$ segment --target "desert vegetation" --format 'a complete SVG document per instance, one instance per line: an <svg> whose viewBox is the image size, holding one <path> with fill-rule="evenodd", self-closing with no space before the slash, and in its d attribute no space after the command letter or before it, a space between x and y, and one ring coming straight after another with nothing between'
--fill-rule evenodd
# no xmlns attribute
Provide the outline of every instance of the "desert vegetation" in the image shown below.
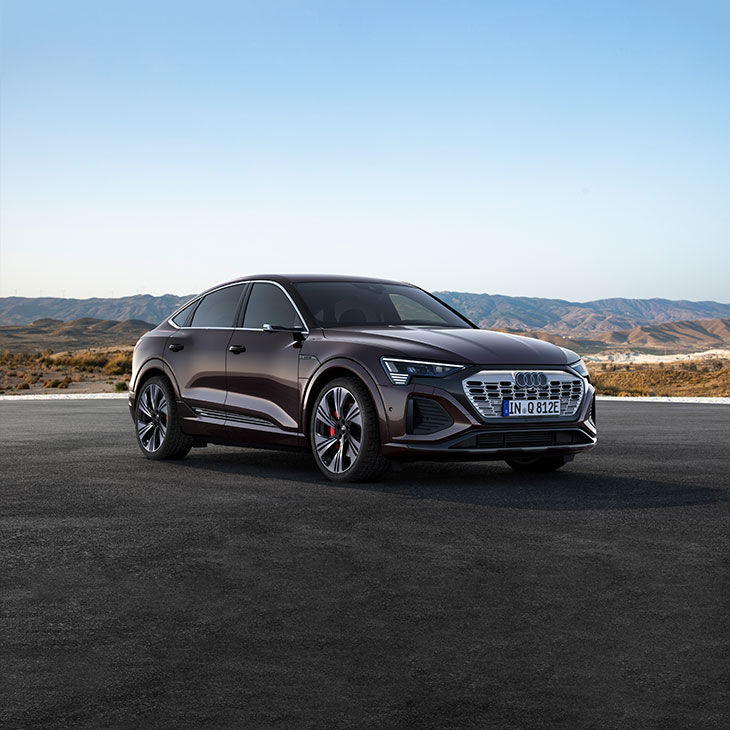
<svg viewBox="0 0 730 730"><path fill-rule="evenodd" d="M715 396L730 397L730 359L709 358L705 359L663 363L639 364L589 363L591 379L600 394L622 396L684 396L688 397Z"/></svg>
<svg viewBox="0 0 730 730"><path fill-rule="evenodd" d="M131 347L126 349L93 349L74 352L54 353L50 350L34 353L1 351L0 356L0 391L5 393L37 391L53 389L84 391L125 390L131 373L132 355Z"/></svg>
<svg viewBox="0 0 730 730"><path fill-rule="evenodd" d="M35 353L0 351L0 392L7 393L50 392L54 389L93 392L126 390L131 370L132 348L98 348L78 351L54 353L49 350ZM730 359L708 358L667 363L622 363L600 362L588 363L592 381L601 395L632 396L719 396L730 397Z"/></svg>

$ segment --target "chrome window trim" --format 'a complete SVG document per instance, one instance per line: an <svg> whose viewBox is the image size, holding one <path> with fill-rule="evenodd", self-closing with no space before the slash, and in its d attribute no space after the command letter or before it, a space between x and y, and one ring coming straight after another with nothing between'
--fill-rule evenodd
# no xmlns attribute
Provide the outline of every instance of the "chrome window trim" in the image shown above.
<svg viewBox="0 0 730 730"><path fill-rule="evenodd" d="M206 327L186 326L182 327L175 324L172 320L180 311L203 297L226 288L234 286L242 286L248 284L263 283L272 284L279 287L282 290L305 328L300 332L305 335L309 334L310 330L304 317L289 293L280 282L269 280L256 279L233 282L207 291L188 301L180 307L166 320L169 325L178 330L220 330L253 331L262 332L267 331L262 328L238 327Z"/></svg>
<svg viewBox="0 0 730 730"><path fill-rule="evenodd" d="M202 293L194 297L186 302L180 307L165 321L177 330L186 329L233 329L233 327L193 327L189 326L181 327L172 321L175 316L188 306L208 295L221 290L235 286L242 286L249 282L247 281L237 281L220 286Z"/></svg>
<svg viewBox="0 0 730 730"><path fill-rule="evenodd" d="M263 283L272 284L279 287L285 295L294 309L304 328L301 332L301 334L308 335L310 330L306 321L301 312L289 293L281 283L275 281L258 279L254 280L247 280L247 283L253 284L258 283ZM234 329L244 331L258 331L262 332L267 331L262 328L235 327ZM244 322L245 320L245 310L244 312Z"/></svg>

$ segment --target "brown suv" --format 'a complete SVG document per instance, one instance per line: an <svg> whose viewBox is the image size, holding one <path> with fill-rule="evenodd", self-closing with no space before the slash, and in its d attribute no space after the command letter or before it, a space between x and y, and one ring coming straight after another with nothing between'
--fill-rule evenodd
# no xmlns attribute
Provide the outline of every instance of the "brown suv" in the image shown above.
<svg viewBox="0 0 730 730"><path fill-rule="evenodd" d="M392 459L503 459L516 470L553 471L596 443L595 393L582 360L574 352L537 339L483 330L429 293L406 283L347 276L269 275L243 278L205 291L140 339L135 348L129 402L139 445L146 458L156 459L181 458L193 447L210 443L281 448L311 448L319 469L330 479L342 481L372 480L382 474Z"/></svg>

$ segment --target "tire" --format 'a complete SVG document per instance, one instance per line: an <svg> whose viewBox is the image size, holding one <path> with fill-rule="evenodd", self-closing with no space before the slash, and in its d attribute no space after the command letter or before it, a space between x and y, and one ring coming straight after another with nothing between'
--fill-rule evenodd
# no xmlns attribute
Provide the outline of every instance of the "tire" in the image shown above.
<svg viewBox="0 0 730 730"><path fill-rule="evenodd" d="M152 460L179 459L184 457L193 446L193 438L183 433L180 427L180 421L173 388L168 379L161 376L155 376L146 381L137 397L135 405L135 430L138 445L145 457Z"/></svg>
<svg viewBox="0 0 730 730"><path fill-rule="evenodd" d="M524 472L550 472L558 470L571 460L569 457L559 456L551 457L522 458L512 459L507 459L506 462L513 470Z"/></svg>
<svg viewBox="0 0 730 730"><path fill-rule="evenodd" d="M382 454L379 430L378 415L369 392L359 378L336 378L324 386L315 399L310 416L309 431L310 446L317 466L328 479L339 482L363 482L376 480L389 468L389 462Z"/></svg>

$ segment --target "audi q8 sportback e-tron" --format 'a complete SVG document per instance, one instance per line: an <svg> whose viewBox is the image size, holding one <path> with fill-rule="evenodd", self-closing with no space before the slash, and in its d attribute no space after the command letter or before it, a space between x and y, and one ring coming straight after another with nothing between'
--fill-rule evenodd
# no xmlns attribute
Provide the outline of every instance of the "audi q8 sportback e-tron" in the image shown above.
<svg viewBox="0 0 730 730"><path fill-rule="evenodd" d="M576 353L537 339L482 330L434 296L408 283L348 276L269 275L244 278L215 287L193 299L138 341L134 352L129 403L139 446L148 459L182 458L193 447L210 443L282 448L310 448L320 470L333 481L365 481L375 479L396 459L505 460L514 470L553 471L596 443L595 394L584 364Z"/></svg>

